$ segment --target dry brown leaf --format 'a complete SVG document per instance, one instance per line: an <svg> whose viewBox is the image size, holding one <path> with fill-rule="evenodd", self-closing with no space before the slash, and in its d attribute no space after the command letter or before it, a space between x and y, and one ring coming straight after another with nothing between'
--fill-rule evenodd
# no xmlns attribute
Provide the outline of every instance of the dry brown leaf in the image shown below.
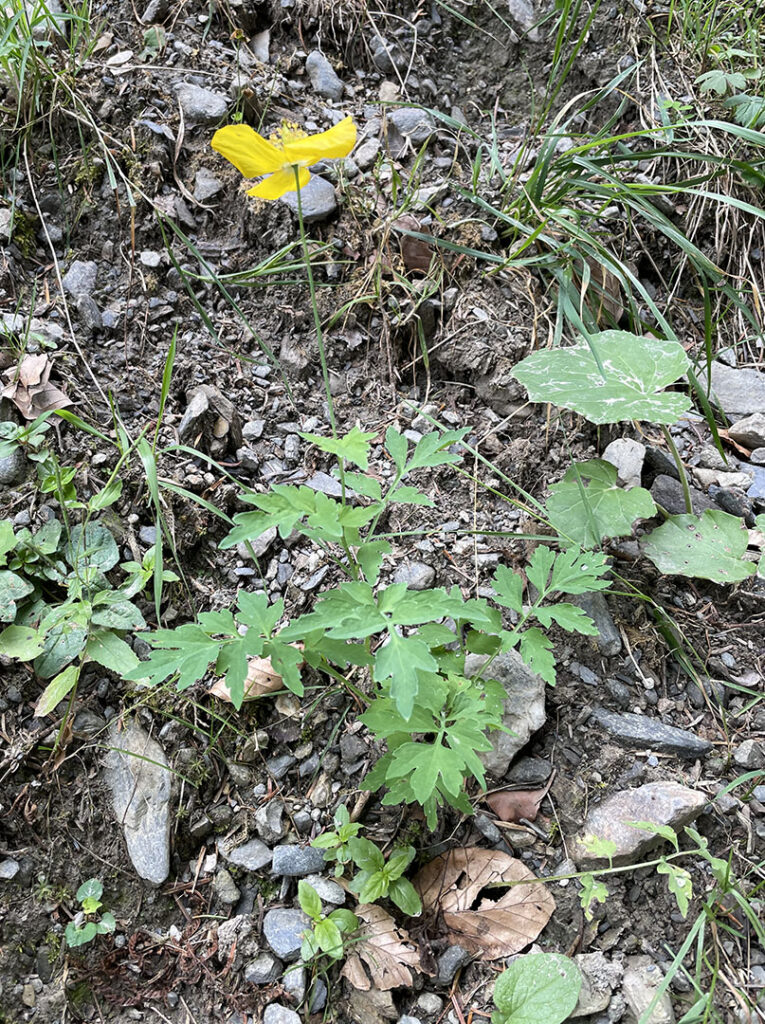
<svg viewBox="0 0 765 1024"><path fill-rule="evenodd" d="M584 257L591 274L587 291L592 291L590 299L600 325L609 326L611 322L604 314L608 314L613 321L618 323L624 312L621 284L615 274L602 264L589 257Z"/></svg>
<svg viewBox="0 0 765 1024"><path fill-rule="evenodd" d="M434 250L430 244L422 239L412 237L402 233L399 237L399 245L402 258L407 271L428 274ZM417 219L406 213L393 222L392 227L407 231L423 232L423 227Z"/></svg>
<svg viewBox="0 0 765 1024"><path fill-rule="evenodd" d="M506 790L490 793L486 798L486 802L501 821L519 823L522 819L533 822L538 815L542 801L549 790L555 776L554 770L547 783L543 788L532 790Z"/></svg>
<svg viewBox="0 0 765 1024"><path fill-rule="evenodd" d="M548 890L522 862L501 852L479 848L455 849L434 859L419 872L413 881L421 896L424 909L442 913L450 942L461 946L486 960L509 956L519 952L534 941L547 923L555 907L555 901ZM474 905L483 890L519 882L528 884L514 884L498 901L484 897L474 910Z"/></svg>
<svg viewBox="0 0 765 1024"><path fill-rule="evenodd" d="M3 379L7 382L0 393L0 397L8 398L17 407L24 418L28 420L33 420L43 413L52 410L63 408L72 404L65 394L48 381L53 365L51 360L44 354L30 355L24 356L17 366L7 369L3 374Z"/></svg>
<svg viewBox="0 0 765 1024"><path fill-rule="evenodd" d="M365 924L359 941L352 946L353 951L346 961L341 974L357 989L368 991L373 987L383 991L401 987L411 987L413 979L410 968L422 970L419 953L404 929L400 929L392 918L381 907L374 905L360 905L354 912ZM368 968L369 977L364 965Z"/></svg>
<svg viewBox="0 0 765 1024"><path fill-rule="evenodd" d="M274 670L269 658L252 657L249 661L247 677L244 682L244 701L253 700L263 695L281 690L284 686L282 676ZM210 687L208 693L227 702L232 703L230 691L225 682L225 678L221 678Z"/></svg>

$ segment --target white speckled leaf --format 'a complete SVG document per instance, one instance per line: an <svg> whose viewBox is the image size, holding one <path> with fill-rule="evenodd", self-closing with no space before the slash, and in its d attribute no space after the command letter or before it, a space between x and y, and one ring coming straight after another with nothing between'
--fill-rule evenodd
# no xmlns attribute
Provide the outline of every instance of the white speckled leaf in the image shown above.
<svg viewBox="0 0 765 1024"><path fill-rule="evenodd" d="M514 367L513 374L526 388L532 401L553 403L579 413L595 424L611 423L627 420L643 420L665 424L675 423L691 404L687 396L677 393L664 393L663 389L677 381L687 369L689 364L686 354L677 342L655 338L642 337L621 331L605 331L591 336L589 345L585 343L569 348L552 349L533 353ZM596 351L603 367L601 371L592 349Z"/></svg>
<svg viewBox="0 0 765 1024"><path fill-rule="evenodd" d="M756 564L744 559L748 541L748 533L740 519L722 511L708 509L699 517L688 515L673 516L649 534L643 546L644 552L661 572L709 580L720 583L731 583L743 580L756 571Z"/></svg>

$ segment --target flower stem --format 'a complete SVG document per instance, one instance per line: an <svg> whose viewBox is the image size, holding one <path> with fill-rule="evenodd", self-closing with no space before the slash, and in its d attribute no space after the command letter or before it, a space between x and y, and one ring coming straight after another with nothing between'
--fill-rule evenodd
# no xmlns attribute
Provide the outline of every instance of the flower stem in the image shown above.
<svg viewBox="0 0 765 1024"><path fill-rule="evenodd" d="M693 515L693 507L687 474L678 450L669 430L664 424L661 428L676 465L679 475L684 497L686 507L688 515Z"/></svg>

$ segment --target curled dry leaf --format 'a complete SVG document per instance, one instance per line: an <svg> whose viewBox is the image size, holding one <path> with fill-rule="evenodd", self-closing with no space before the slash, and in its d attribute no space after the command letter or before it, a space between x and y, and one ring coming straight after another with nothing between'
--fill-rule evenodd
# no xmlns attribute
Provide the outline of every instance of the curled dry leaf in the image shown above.
<svg viewBox="0 0 765 1024"><path fill-rule="evenodd" d="M255 699L266 694L281 690L284 686L282 676L275 671L269 658L254 657L249 659L248 672L244 684L244 701ZM220 678L210 688L209 693L227 702L232 703L230 692L224 678Z"/></svg>
<svg viewBox="0 0 765 1024"><path fill-rule="evenodd" d="M373 987L382 991L400 987L412 987L412 977L411 968L422 970L419 953L405 930L398 927L393 919L378 905L361 905L354 910L356 916L364 922L359 941L354 944L341 973L355 988L367 992Z"/></svg>
<svg viewBox="0 0 765 1024"><path fill-rule="evenodd" d="M24 418L32 421L45 412L66 407L73 404L63 392L48 382L53 365L52 361L44 354L33 355L29 354L24 356L18 365L5 370L2 376L5 383L0 393L0 397L7 398L17 407Z"/></svg>
<svg viewBox="0 0 765 1024"><path fill-rule="evenodd" d="M536 939L549 920L555 907L555 901L545 885L538 881L522 862L501 852L477 848L455 849L434 859L418 873L413 882L421 896L424 909L433 913L441 912L450 943L459 945L486 960L492 960L518 953ZM485 897L473 908L484 889L511 886L498 900Z"/></svg>
<svg viewBox="0 0 765 1024"><path fill-rule="evenodd" d="M548 782L543 788L532 790L505 790L488 794L485 801L501 821L517 823L523 819L532 823L538 815L542 801L549 790L555 775L554 770Z"/></svg>

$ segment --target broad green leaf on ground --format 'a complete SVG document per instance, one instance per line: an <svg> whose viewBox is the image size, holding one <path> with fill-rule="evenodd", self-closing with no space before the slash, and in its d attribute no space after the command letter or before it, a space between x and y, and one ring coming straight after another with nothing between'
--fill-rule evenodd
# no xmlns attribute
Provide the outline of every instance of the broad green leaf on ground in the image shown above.
<svg viewBox="0 0 765 1024"><path fill-rule="evenodd" d="M85 654L89 659L121 675L128 671L137 668L140 664L139 660L128 644L122 639L109 629L96 629L89 634L85 647Z"/></svg>
<svg viewBox="0 0 765 1024"><path fill-rule="evenodd" d="M598 635L598 630L590 616L578 606L566 602L562 602L557 604L536 608L535 615L540 624L548 629L553 621L568 632L575 632L585 635Z"/></svg>
<svg viewBox="0 0 765 1024"><path fill-rule="evenodd" d="M146 679L149 685L155 685L178 673L177 689L183 690L197 682L206 672L211 662L217 660L221 648L226 641L213 639L195 624L187 623L173 630L158 630L145 638L154 648L149 658L124 676L128 680Z"/></svg>
<svg viewBox="0 0 765 1024"><path fill-rule="evenodd" d="M608 889L602 881L598 880L590 873L582 874L579 880L581 885L580 898L580 902L586 921L590 921L594 918L595 903L604 904L609 896Z"/></svg>
<svg viewBox="0 0 765 1024"><path fill-rule="evenodd" d="M35 629L29 626L9 625L0 632L0 650L6 657L17 659L21 661L29 661L41 654L44 646L44 637Z"/></svg>
<svg viewBox="0 0 765 1024"><path fill-rule="evenodd" d="M84 526L78 525L73 528L68 542L65 548L65 555L70 565L81 570L85 567L94 567L105 573L116 565L119 559L119 551L115 540L108 528L97 522L89 522Z"/></svg>
<svg viewBox="0 0 765 1024"><path fill-rule="evenodd" d="M460 442L469 432L468 427L442 432L435 431L425 434L416 444L411 457L407 465L407 473L415 469L456 463L461 461L461 456L448 450L450 446Z"/></svg>
<svg viewBox="0 0 765 1024"><path fill-rule="evenodd" d="M438 784L451 795L460 792L463 779L459 757L451 750L438 743L426 743L410 741L403 744L396 749L387 774L389 779L403 778L407 780L418 803L423 804L431 797Z"/></svg>
<svg viewBox="0 0 765 1024"><path fill-rule="evenodd" d="M685 514L673 516L647 536L643 544L643 551L661 572L709 580L718 583L736 583L755 573L757 565L744 559L748 541L748 533L740 519L722 511L706 509L700 517Z"/></svg>
<svg viewBox="0 0 765 1024"><path fill-rule="evenodd" d="M0 622L13 622L17 612L17 602L34 590L34 585L30 582L17 574L8 570L1 570L0 575Z"/></svg>
<svg viewBox="0 0 765 1024"><path fill-rule="evenodd" d="M38 700L34 713L35 717L43 717L51 713L55 708L69 693L78 681L80 666L70 665L50 682Z"/></svg>
<svg viewBox="0 0 765 1024"><path fill-rule="evenodd" d="M693 892L691 875L686 869L662 859L657 866L657 873L667 875L667 879L669 891L674 895L680 912L683 918L686 918Z"/></svg>
<svg viewBox="0 0 765 1024"><path fill-rule="evenodd" d="M365 472L368 468L368 461L370 442L375 436L375 432L362 432L358 426L354 426L351 431L342 438L326 437L310 433L300 433L301 437L310 443L314 444L321 450L337 456L356 465Z"/></svg>
<svg viewBox="0 0 765 1024"><path fill-rule="evenodd" d="M581 973L575 963L567 957L552 953L526 954L515 960L496 980L493 998L499 1012L492 1017L493 1024L559 1024L567 1019L577 1004L582 983Z"/></svg>
<svg viewBox="0 0 765 1024"><path fill-rule="evenodd" d="M390 694L402 716L407 719L411 716L418 689L418 670L430 671L437 669L437 662L424 642L414 637L401 637L393 630L389 630L387 642L378 649L375 662L374 675L375 681L380 682L390 679Z"/></svg>
<svg viewBox="0 0 765 1024"><path fill-rule="evenodd" d="M675 341L644 337L621 331L612 330L591 335L590 344L582 343L570 348L556 348L532 353L513 368L513 375L526 387L531 401L556 404L579 413L595 424L611 423L633 419L665 424L674 424L691 405L687 396L662 390L677 381L687 370L689 361L681 346Z"/></svg>
<svg viewBox="0 0 765 1024"><path fill-rule="evenodd" d="M610 588L610 581L604 577L610 568L606 557L603 553L588 551L579 553L574 547L557 553L553 567L549 585L549 591L575 595Z"/></svg>
<svg viewBox="0 0 765 1024"><path fill-rule="evenodd" d="M16 546L16 539L11 521L7 519L0 521L0 566L5 564L5 556Z"/></svg>
<svg viewBox="0 0 765 1024"><path fill-rule="evenodd" d="M390 543L384 540L373 540L359 546L356 551L356 555L367 582L374 586L378 582L380 570L384 556L392 551Z"/></svg>
<svg viewBox="0 0 765 1024"><path fill-rule="evenodd" d="M603 538L623 537L631 534L633 523L640 518L650 518L657 510L649 492L641 487L625 490L617 485L617 469L606 461L597 459L572 465L559 483L553 485L546 507L549 520L558 533L569 538L581 547L594 548L599 546Z"/></svg>
<svg viewBox="0 0 765 1024"><path fill-rule="evenodd" d="M553 687L556 683L555 660L553 652L553 643L546 634L536 627L532 627L522 632L520 640L520 653L525 663L545 681Z"/></svg>
<svg viewBox="0 0 765 1024"><path fill-rule="evenodd" d="M55 675L78 655L84 649L88 633L87 628L74 622L66 617L57 622L46 632L42 653L35 659L34 666L36 673L43 678L49 678Z"/></svg>
<svg viewBox="0 0 765 1024"><path fill-rule="evenodd" d="M95 625L105 627L109 629L128 630L141 630L147 627L143 616L139 609L130 601L123 600L108 603L98 606L94 610L91 621Z"/></svg>

